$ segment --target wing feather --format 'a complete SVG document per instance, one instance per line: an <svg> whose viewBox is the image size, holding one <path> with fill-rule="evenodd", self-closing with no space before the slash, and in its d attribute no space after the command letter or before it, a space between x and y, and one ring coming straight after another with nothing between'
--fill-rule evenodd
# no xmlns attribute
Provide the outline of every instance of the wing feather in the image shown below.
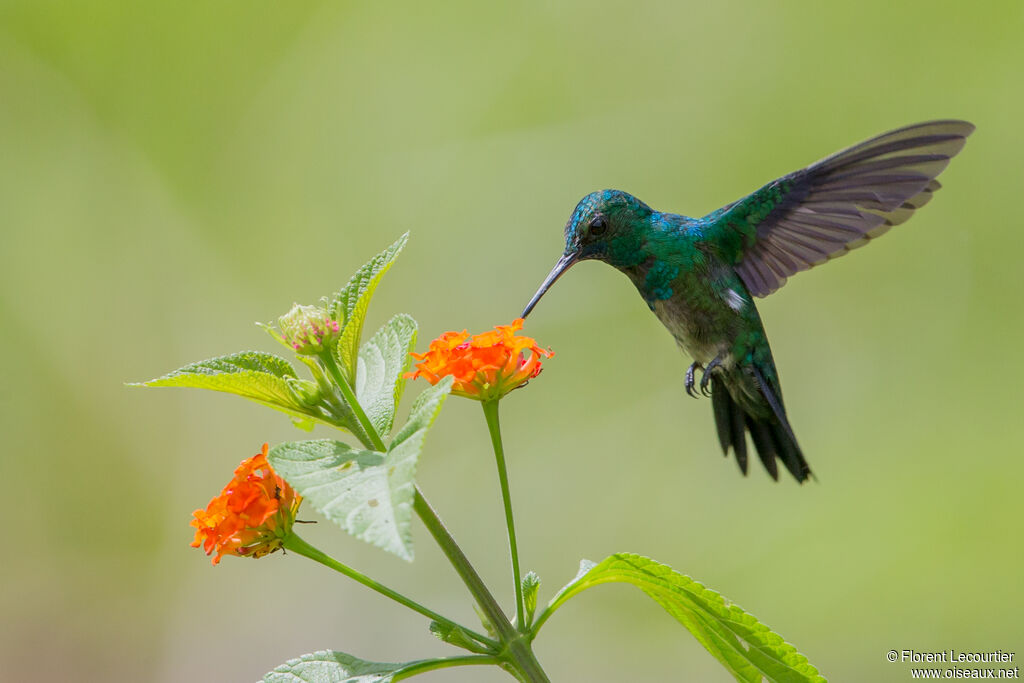
<svg viewBox="0 0 1024 683"><path fill-rule="evenodd" d="M782 286L788 277L843 254L888 231L891 226L902 223L927 203L941 186L935 177L945 169L950 159L960 151L975 127L966 121L946 120L927 122L895 130L846 149L769 184L749 196L706 217L708 235L714 237L724 230L739 234L741 247L732 257L737 271L752 294L764 297Z"/></svg>

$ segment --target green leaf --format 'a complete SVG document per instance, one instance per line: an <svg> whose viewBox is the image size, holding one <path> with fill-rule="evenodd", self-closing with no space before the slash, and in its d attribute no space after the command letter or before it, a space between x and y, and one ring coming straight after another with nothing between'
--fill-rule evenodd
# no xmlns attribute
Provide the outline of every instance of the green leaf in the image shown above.
<svg viewBox="0 0 1024 683"><path fill-rule="evenodd" d="M414 404L409 419L389 446L387 453L357 449L338 441L324 440L283 443L271 448L268 459L272 467L312 505L329 519L356 537L410 561L413 557L411 526L416 466L426 433L436 417L451 386L452 378L448 377L422 392Z"/></svg>
<svg viewBox="0 0 1024 683"><path fill-rule="evenodd" d="M539 577L535 572L530 571L522 578L522 589L526 613L525 618L527 626L531 625L536 608L538 593L541 581Z"/></svg>
<svg viewBox="0 0 1024 683"><path fill-rule="evenodd" d="M318 651L288 661L266 674L262 681L266 683L386 683L399 680L398 675L405 673L400 679L415 674L417 669L430 670L429 663L433 660L423 660L405 663L385 663L364 661L345 653L334 651Z"/></svg>
<svg viewBox="0 0 1024 683"><path fill-rule="evenodd" d="M584 560L576 577L558 593L538 620L537 628L564 602L587 588L604 583L623 582L635 585L659 604L694 635L700 643L728 669L739 682L759 683L763 680L775 683L818 683L826 680L794 647L755 618L710 589L665 565L635 554L619 553L610 556L597 565Z"/></svg>
<svg viewBox="0 0 1024 683"><path fill-rule="evenodd" d="M346 286L331 299L328 308L329 315L335 320L343 321L342 331L335 349L335 355L351 386L355 378L358 350L364 321L370 300L381 278L391 266L408 239L408 231L394 243L367 263L355 273Z"/></svg>
<svg viewBox="0 0 1024 683"><path fill-rule="evenodd" d="M415 347L417 332L417 322L407 314L397 314L359 349L355 388L357 399L379 435L385 438L392 429L396 408L403 392L405 381L403 376L408 368L410 360L409 352Z"/></svg>
<svg viewBox="0 0 1024 683"><path fill-rule="evenodd" d="M291 363L277 356L253 351L247 351L193 363L161 377L141 383L133 383L132 386L162 387L194 387L235 394L288 413L301 419L320 418L317 414L304 405L291 386L299 382Z"/></svg>
<svg viewBox="0 0 1024 683"><path fill-rule="evenodd" d="M272 467L309 503L333 522L354 536L409 561L413 559L411 526L416 466L426 433L441 409L453 381L450 376L424 390L413 405L409 419L389 446L387 453L357 449L335 440L314 440L279 444L270 450L268 459Z"/></svg>
<svg viewBox="0 0 1024 683"><path fill-rule="evenodd" d="M400 455L404 458L409 457L417 458L422 446L427 431L436 418L450 390L454 380L453 376L446 376L435 385L430 386L419 395L413 405L407 422L399 431L388 447L389 455Z"/></svg>
<svg viewBox="0 0 1024 683"><path fill-rule="evenodd" d="M279 444L270 450L268 459L272 467L310 504L330 520L354 536L409 561L413 560L411 524L416 453L386 454L374 451L355 449L344 443L331 440L316 440Z"/></svg>

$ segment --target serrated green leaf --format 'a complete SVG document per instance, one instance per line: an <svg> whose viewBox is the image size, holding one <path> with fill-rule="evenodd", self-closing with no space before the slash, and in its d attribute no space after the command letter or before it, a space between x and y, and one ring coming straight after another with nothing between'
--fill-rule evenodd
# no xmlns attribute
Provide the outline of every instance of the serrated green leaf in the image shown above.
<svg viewBox="0 0 1024 683"><path fill-rule="evenodd" d="M427 431L437 417L454 381L453 376L445 376L437 384L429 387L422 392L413 403L408 420L398 432L388 447L389 453L393 453L397 451L413 451L418 455Z"/></svg>
<svg viewBox="0 0 1024 683"><path fill-rule="evenodd" d="M358 350L365 318L370 300L380 280L390 267L406 243L408 236L408 231L394 243L368 262L355 273L346 286L331 299L328 309L331 319L343 321L341 334L335 348L335 355L348 382L352 384L355 378Z"/></svg>
<svg viewBox="0 0 1024 683"><path fill-rule="evenodd" d="M413 559L411 527L416 467L426 433L438 414L454 380L447 376L441 382L424 390L413 405L409 419L389 446L387 453L355 449L343 443L330 440L283 443L271 449L268 459L273 468L311 504L328 518L356 537L409 561Z"/></svg>
<svg viewBox="0 0 1024 683"><path fill-rule="evenodd" d="M192 387L236 394L305 419L316 416L298 401L288 384L297 380L294 369L288 361L272 354L250 351L210 359L187 365L162 377L131 385L153 387Z"/></svg>
<svg viewBox="0 0 1024 683"><path fill-rule="evenodd" d="M525 619L528 626L532 621L536 609L538 593L541 581L539 577L535 572L531 571L522 578L522 589L525 609L526 611Z"/></svg>
<svg viewBox="0 0 1024 683"><path fill-rule="evenodd" d="M726 600L719 594L669 567L639 555L618 553L595 565L584 560L576 577L556 595L538 622L538 626L567 600L586 589L603 583L622 582L633 584L653 599L695 636L699 642L731 672L737 680L746 683L759 683L763 680L775 683L823 683L826 679L790 644L753 616Z"/></svg>
<svg viewBox="0 0 1024 683"><path fill-rule="evenodd" d="M358 307L358 299L372 284L373 279L382 275L405 245L409 235L407 231L402 235L391 245L362 266L352 277L345 287L332 297L328 305L328 312L333 319L346 323L352 319L354 310Z"/></svg>
<svg viewBox="0 0 1024 683"><path fill-rule="evenodd" d="M395 412L405 385L404 374L410 363L409 353L415 346L417 331L416 321L408 315L398 314L382 327L359 349L355 388L357 399L379 435L384 439L390 432L394 423Z"/></svg>
<svg viewBox="0 0 1024 683"><path fill-rule="evenodd" d="M414 667L418 667L431 660L399 663L368 662L342 652L332 651L318 651L288 661L266 674L263 679L264 683L389 683L396 680L395 676Z"/></svg>
<svg viewBox="0 0 1024 683"><path fill-rule="evenodd" d="M281 443L270 450L268 458L271 465L305 500L330 520L356 537L410 561L413 557L411 528L412 506L415 489L414 479L418 450L393 451L386 454L374 451L355 449L344 443L332 440Z"/></svg>

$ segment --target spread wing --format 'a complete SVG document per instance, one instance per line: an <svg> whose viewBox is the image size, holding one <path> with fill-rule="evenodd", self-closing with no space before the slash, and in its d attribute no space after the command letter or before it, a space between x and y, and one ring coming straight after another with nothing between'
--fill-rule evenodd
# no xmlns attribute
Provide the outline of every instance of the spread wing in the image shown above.
<svg viewBox="0 0 1024 683"><path fill-rule="evenodd" d="M966 121L944 120L921 123L892 131L836 153L808 167L773 181L750 195L707 216L705 235L713 238L733 260L736 270L753 295L764 297L781 287L789 276L839 256L886 232L891 226L904 222L930 199L940 185L935 179L963 146L975 127Z"/></svg>

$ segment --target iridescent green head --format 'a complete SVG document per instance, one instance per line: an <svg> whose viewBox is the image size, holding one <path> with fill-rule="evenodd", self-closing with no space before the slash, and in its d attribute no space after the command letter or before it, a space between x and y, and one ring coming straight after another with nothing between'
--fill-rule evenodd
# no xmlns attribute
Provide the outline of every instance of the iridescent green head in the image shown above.
<svg viewBox="0 0 1024 683"><path fill-rule="evenodd" d="M630 194L617 190L603 190L587 195L578 203L565 227L565 251L524 310L523 317L527 316L543 295L558 278L578 261L590 259L600 260L620 268L638 265L646 257L643 250L649 217L654 213L651 208Z"/></svg>

